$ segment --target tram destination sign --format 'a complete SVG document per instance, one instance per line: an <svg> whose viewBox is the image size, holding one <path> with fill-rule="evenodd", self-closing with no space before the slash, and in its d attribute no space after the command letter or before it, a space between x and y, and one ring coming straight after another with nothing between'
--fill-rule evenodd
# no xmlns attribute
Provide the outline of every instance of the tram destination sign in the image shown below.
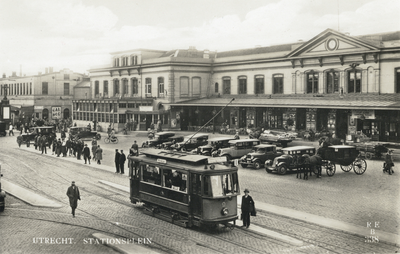
<svg viewBox="0 0 400 254"><path fill-rule="evenodd" d="M227 158L225 156L223 157L216 157L208 158L208 164L224 163L227 162Z"/></svg>

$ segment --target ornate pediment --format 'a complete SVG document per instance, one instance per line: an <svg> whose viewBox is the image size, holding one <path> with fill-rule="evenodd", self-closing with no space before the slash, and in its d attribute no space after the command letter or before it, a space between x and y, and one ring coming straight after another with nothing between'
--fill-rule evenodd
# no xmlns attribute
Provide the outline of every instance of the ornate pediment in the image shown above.
<svg viewBox="0 0 400 254"><path fill-rule="evenodd" d="M340 55L348 53L352 53L361 52L368 53L368 51L375 51L380 49L378 47L367 42L351 36L344 34L338 32L330 29L328 29L323 32L289 53L287 57L308 57L317 56L336 55Z"/></svg>

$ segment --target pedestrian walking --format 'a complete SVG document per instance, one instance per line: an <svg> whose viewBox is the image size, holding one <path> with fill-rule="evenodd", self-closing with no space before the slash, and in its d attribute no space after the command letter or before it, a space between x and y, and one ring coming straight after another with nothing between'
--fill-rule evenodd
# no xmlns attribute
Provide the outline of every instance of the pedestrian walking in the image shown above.
<svg viewBox="0 0 400 254"><path fill-rule="evenodd" d="M88 160L89 165L90 163L90 150L88 146L86 145L88 144L85 144L82 153L83 151L83 155L85 163L86 164Z"/></svg>
<svg viewBox="0 0 400 254"><path fill-rule="evenodd" d="M60 137L57 141L56 147L56 151L57 157L60 157L61 152L61 148L62 144Z"/></svg>
<svg viewBox="0 0 400 254"><path fill-rule="evenodd" d="M67 153L67 147L66 143L67 143L65 139L66 138L62 138L62 142L61 151L63 155L63 157L66 157Z"/></svg>
<svg viewBox="0 0 400 254"><path fill-rule="evenodd" d="M57 144L57 140L55 137L52 142L52 154L53 156L56 152Z"/></svg>
<svg viewBox="0 0 400 254"><path fill-rule="evenodd" d="M78 137L77 142L77 146L76 144L77 148L76 148L77 150L77 160L81 160L82 150L83 152L84 145L83 141Z"/></svg>
<svg viewBox="0 0 400 254"><path fill-rule="evenodd" d="M17 142L19 146L20 148L21 146L21 145L23 142L22 132L21 131L18 137L17 135Z"/></svg>
<svg viewBox="0 0 400 254"><path fill-rule="evenodd" d="M245 196L242 196L241 211L242 213L243 227L249 228L250 224L250 218L251 212L254 212L255 210L254 202L252 198L249 194L249 190L246 188L244 191Z"/></svg>
<svg viewBox="0 0 400 254"><path fill-rule="evenodd" d="M390 174L388 175L392 175L394 172L392 168L393 166L394 168L394 165L392 157L393 150L388 150L387 154L385 156L385 160L383 172L385 173L386 172Z"/></svg>
<svg viewBox="0 0 400 254"><path fill-rule="evenodd" d="M47 139L45 135L43 135L40 139L40 146L42 154L44 153L47 154Z"/></svg>
<svg viewBox="0 0 400 254"><path fill-rule="evenodd" d="M114 173L120 173L120 155L121 155L118 151L118 149L115 149L115 162L116 172Z"/></svg>
<svg viewBox="0 0 400 254"><path fill-rule="evenodd" d="M66 142L67 155L68 154L70 157L72 154L72 149L71 138L69 137Z"/></svg>
<svg viewBox="0 0 400 254"><path fill-rule="evenodd" d="M92 154L93 158L91 159L96 160L96 153L97 145L97 141L95 137L93 137L92 141L91 145L92 143Z"/></svg>
<svg viewBox="0 0 400 254"><path fill-rule="evenodd" d="M14 128L12 124L10 124L9 127L9 136L11 136L11 133L14 137L14 131L13 133Z"/></svg>
<svg viewBox="0 0 400 254"><path fill-rule="evenodd" d="M119 162L120 166L119 164L120 170L121 172L119 173L124 174L124 165L126 160L126 156L125 155L123 152L123 150L121 150L120 159L119 157Z"/></svg>
<svg viewBox="0 0 400 254"><path fill-rule="evenodd" d="M72 181L71 186L67 189L67 193L66 194L69 198L70 205L72 210L72 214L74 218L75 216L75 209L77 208L78 200L82 200L80 199L80 195L79 188L75 185L75 181Z"/></svg>
<svg viewBox="0 0 400 254"><path fill-rule="evenodd" d="M101 164L102 157L102 153L103 151L100 146L101 145L98 145L96 151L96 156L97 164Z"/></svg>

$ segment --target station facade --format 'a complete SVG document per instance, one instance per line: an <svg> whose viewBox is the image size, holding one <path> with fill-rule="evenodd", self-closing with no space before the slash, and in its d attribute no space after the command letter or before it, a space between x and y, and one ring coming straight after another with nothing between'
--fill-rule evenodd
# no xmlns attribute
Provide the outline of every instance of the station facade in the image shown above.
<svg viewBox="0 0 400 254"><path fill-rule="evenodd" d="M152 50L137 50L112 53L111 65L90 70L91 99L78 99L73 101L74 118L79 121L97 121L106 125L114 123L114 128L119 128L127 122L135 122L138 129L146 130L152 123L160 123L163 129L196 130L221 111L214 121L210 122L208 129L219 130L223 123L234 129L244 130L249 127L261 127L267 129L283 129L301 132L306 130L335 132L337 137L345 138L349 135L363 135L379 141L400 141L400 32L387 33L359 36L352 36L329 29L304 42L222 52L199 51L192 47L187 50L160 51Z"/></svg>

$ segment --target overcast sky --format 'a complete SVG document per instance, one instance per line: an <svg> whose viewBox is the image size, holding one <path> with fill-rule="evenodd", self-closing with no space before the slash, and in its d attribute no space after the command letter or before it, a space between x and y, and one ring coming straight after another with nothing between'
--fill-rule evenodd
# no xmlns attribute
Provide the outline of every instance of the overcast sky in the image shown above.
<svg viewBox="0 0 400 254"><path fill-rule="evenodd" d="M19 76L21 67L23 74L34 75L48 67L53 67L56 72L66 67L76 72L87 73L90 68L103 65L111 64L110 52L141 48L161 50L184 49L193 46L200 50L222 51L253 47L257 45L265 46L295 42L299 40L308 40L328 28L359 35L396 31L400 31L400 0L0 0L0 71L8 76L15 70Z"/></svg>

